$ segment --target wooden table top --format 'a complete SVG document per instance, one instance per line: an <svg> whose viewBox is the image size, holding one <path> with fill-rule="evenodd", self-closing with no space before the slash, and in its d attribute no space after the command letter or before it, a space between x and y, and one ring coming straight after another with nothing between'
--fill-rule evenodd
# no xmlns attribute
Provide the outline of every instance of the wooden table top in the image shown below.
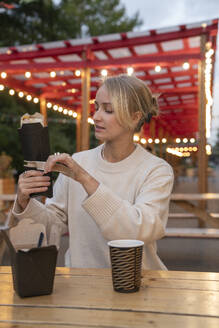
<svg viewBox="0 0 219 328"><path fill-rule="evenodd" d="M57 268L53 292L51 295L26 298L19 298L13 290L11 272L10 267L0 267L0 327L9 328L15 327L20 328L41 327L45 328L76 327L124 327L164 327L173 328L197 327L201 328L212 327L219 327L219 273L206 273L174 271L142 271L142 286L139 292L128 294L113 292L110 269L79 269Z"/></svg>

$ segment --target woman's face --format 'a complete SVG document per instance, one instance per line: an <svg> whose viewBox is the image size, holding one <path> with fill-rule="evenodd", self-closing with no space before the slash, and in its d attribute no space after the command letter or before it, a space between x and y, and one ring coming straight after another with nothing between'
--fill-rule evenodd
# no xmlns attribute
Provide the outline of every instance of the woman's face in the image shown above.
<svg viewBox="0 0 219 328"><path fill-rule="evenodd" d="M130 130L126 129L119 124L116 118L115 112L112 107L111 100L108 93L107 89L104 85L99 88L96 95L95 106L95 113L93 117L94 122L95 126L95 135L98 140L107 141L112 141L118 138L125 137L129 134L130 136Z"/></svg>

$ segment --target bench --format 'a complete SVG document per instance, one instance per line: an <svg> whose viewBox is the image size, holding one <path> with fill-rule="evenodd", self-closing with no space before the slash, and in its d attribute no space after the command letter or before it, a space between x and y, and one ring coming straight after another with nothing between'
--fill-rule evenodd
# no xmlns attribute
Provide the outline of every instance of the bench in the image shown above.
<svg viewBox="0 0 219 328"><path fill-rule="evenodd" d="M219 238L219 229L207 228L166 228L165 238L166 237L172 237L191 238Z"/></svg>
<svg viewBox="0 0 219 328"><path fill-rule="evenodd" d="M195 214L191 213L169 213L169 218L196 218L197 216ZM219 213L209 213L212 217L217 218L219 218Z"/></svg>

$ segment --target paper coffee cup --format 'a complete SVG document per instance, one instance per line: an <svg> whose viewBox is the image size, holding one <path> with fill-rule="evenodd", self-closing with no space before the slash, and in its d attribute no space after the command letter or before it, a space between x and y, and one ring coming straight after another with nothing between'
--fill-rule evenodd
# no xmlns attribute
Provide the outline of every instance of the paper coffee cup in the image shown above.
<svg viewBox="0 0 219 328"><path fill-rule="evenodd" d="M141 283L141 274L142 258L143 248L144 242L139 240L114 240L108 242L110 253L112 272L112 276L113 286L114 290L119 292L128 293L135 292L139 290Z"/></svg>

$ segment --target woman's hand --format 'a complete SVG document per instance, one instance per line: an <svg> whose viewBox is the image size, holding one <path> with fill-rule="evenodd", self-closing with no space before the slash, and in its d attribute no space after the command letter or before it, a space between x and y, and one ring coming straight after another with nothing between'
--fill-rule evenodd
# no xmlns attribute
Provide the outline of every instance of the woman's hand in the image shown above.
<svg viewBox="0 0 219 328"><path fill-rule="evenodd" d="M85 170L74 160L72 158L69 154L63 153L62 154L58 154L49 156L46 162L44 170L44 173L47 173L53 171L53 168L57 162L65 165L67 167L72 171L72 177L83 186L87 193L90 195L95 192L97 188L99 185L98 181L96 180ZM64 171L63 174L65 174Z"/></svg>
<svg viewBox="0 0 219 328"><path fill-rule="evenodd" d="M23 210L25 209L28 203L30 198L30 194L35 193L45 192L50 184L50 177L44 175L44 172L35 170L28 170L30 171L26 171L19 176L18 185L17 200L19 204Z"/></svg>
<svg viewBox="0 0 219 328"><path fill-rule="evenodd" d="M83 169L75 162L69 154L63 153L62 154L58 153L59 154L51 155L49 156L45 164L44 170L44 174L53 171L57 171L55 165L58 164L64 164L63 169L64 167L68 168L65 173L65 169L58 171L65 175L70 177L78 181L79 176Z"/></svg>

